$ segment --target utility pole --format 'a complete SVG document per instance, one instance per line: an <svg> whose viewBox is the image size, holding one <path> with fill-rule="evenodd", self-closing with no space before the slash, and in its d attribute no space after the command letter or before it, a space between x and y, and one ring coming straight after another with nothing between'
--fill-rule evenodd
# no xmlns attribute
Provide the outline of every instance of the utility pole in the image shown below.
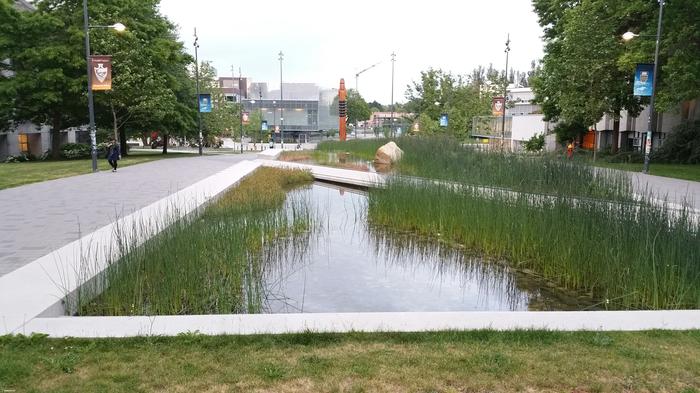
<svg viewBox="0 0 700 393"><path fill-rule="evenodd" d="M194 32L195 65L196 83L197 107L198 131L198 151L200 156L203 155L203 147L201 121L200 93L199 88L199 73L198 54L198 50L199 46L197 33L195 27Z"/></svg>
<svg viewBox="0 0 700 393"><path fill-rule="evenodd" d="M390 129L392 137L395 137L394 126L394 73L394 69L396 54L392 51L391 58L392 66L391 89L391 108L390 125Z"/></svg>
<svg viewBox="0 0 700 393"><path fill-rule="evenodd" d="M238 86L239 90L240 112L239 114L240 118L240 149L241 155L243 152L243 113L244 109L243 105L242 94L241 81L242 83L242 74L241 67L239 67L239 71Z"/></svg>
<svg viewBox="0 0 700 393"><path fill-rule="evenodd" d="M284 150L284 131L283 104L284 101L283 96L283 80L282 75L283 67L282 69L283 61L283 57L284 55L282 51L279 52L280 70L280 121L281 143L281 149Z"/></svg>
<svg viewBox="0 0 700 393"><path fill-rule="evenodd" d="M501 150L503 150L505 143L505 121L507 105L507 99L508 77L508 65L510 48L510 44L509 33L507 37L505 52L506 56L505 79L504 87L503 102L502 125L502 131Z"/></svg>
<svg viewBox="0 0 700 393"><path fill-rule="evenodd" d="M660 7L659 10L659 16L657 28L656 42L653 73L652 92L650 100L647 136L643 171L644 175L649 173L650 155L652 146L653 136L653 132L656 128L653 122L653 118L655 110L655 99L658 75L659 48L660 44L660 39L662 32L662 27L663 9L665 4L665 0L659 0Z"/></svg>

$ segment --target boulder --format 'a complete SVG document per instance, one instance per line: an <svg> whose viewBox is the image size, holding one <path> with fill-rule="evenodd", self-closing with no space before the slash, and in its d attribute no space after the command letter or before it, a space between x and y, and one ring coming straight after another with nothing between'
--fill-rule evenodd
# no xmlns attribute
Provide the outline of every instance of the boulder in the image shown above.
<svg viewBox="0 0 700 393"><path fill-rule="evenodd" d="M404 152L392 141L378 148L375 157L375 164L382 165L390 165L400 160Z"/></svg>

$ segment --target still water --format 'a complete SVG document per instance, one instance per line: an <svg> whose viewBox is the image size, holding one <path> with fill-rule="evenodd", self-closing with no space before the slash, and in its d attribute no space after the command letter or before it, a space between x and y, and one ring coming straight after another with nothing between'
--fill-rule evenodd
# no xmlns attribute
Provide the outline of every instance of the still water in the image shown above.
<svg viewBox="0 0 700 393"><path fill-rule="evenodd" d="M290 193L285 206L289 208L304 199L314 213L317 228L302 239L296 240L295 246L267 255L263 277L263 311L268 313L325 312L473 311L557 310L582 308L545 286L509 269L501 264L489 262L434 240L423 239L407 234L398 234L369 226L366 215L367 197L366 192L318 183L310 187Z"/></svg>

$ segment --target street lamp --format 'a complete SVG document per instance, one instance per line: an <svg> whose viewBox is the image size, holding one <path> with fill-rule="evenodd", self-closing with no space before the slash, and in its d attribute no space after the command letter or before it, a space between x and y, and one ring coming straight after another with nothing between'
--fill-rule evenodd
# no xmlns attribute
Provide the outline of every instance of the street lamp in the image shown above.
<svg viewBox="0 0 700 393"><path fill-rule="evenodd" d="M509 33L507 37L505 52L506 54L506 61L505 72L504 76L505 78L503 100L502 123L502 131L501 148L502 152L505 144L505 119L507 98L508 78L508 65L510 48L510 44ZM512 141L512 135L511 138Z"/></svg>
<svg viewBox="0 0 700 393"><path fill-rule="evenodd" d="M194 37L195 39L193 44L195 51L195 69L196 83L197 109L198 131L198 152L200 156L203 155L203 148L201 120L201 107L199 85L199 73L198 54L198 50L199 46L197 33L195 27L194 32Z"/></svg>
<svg viewBox="0 0 700 393"><path fill-rule="evenodd" d="M111 28L121 33L127 29L122 23L118 23L107 26L89 26L89 17L87 4L87 0L83 0L84 33L85 33L86 66L88 79L88 100L89 122L89 131L91 142L92 171L97 173L97 151L95 122L93 93L92 88L92 77L90 57L90 49L89 28Z"/></svg>
<svg viewBox="0 0 700 393"><path fill-rule="evenodd" d="M393 122L394 114L394 72L395 60L396 56L395 52L392 52L391 57L392 66L391 89L391 112L390 125L391 129L390 135L391 133L392 138L395 137L394 132L394 126Z"/></svg>
<svg viewBox="0 0 700 393"><path fill-rule="evenodd" d="M654 64L652 78L652 93L650 99L649 113L647 125L648 130L647 131L645 151L643 171L644 175L649 173L650 156L653 138L652 129L652 123L655 106L655 98L657 82L659 49L660 39L662 32L663 9L665 4L665 0L659 0L659 17L657 26L657 30L655 47ZM622 35L623 40L628 41L638 36L641 36L630 31L628 31Z"/></svg>
<svg viewBox="0 0 700 393"><path fill-rule="evenodd" d="M280 121L281 143L281 149L284 150L284 138L283 117L283 82L282 73L283 57L284 55L282 51L279 52L280 70Z"/></svg>
<svg viewBox="0 0 700 393"><path fill-rule="evenodd" d="M249 100L249 101L251 105L251 115L253 114L254 110L254 104L257 102L253 99ZM256 141L256 140L257 139L253 138L253 143L255 147ZM258 133L260 132L258 129Z"/></svg>

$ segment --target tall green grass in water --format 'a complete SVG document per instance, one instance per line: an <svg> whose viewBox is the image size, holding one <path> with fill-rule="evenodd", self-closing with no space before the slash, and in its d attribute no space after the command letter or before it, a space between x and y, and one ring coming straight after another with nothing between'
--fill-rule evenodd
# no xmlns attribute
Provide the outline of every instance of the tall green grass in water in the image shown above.
<svg viewBox="0 0 700 393"><path fill-rule="evenodd" d="M429 137L402 137L394 140L405 153L402 160L397 166L398 174L461 182L476 185L509 188L517 191L621 200L628 200L632 198L632 190L629 178L623 173L602 169L597 169L583 163L573 162L550 156L518 154L498 151L480 151L473 145L465 146L457 140L448 137L433 136ZM322 151L331 152L346 151L365 159L372 160L378 147L389 141L388 140L351 140L344 142L322 142L317 148Z"/></svg>
<svg viewBox="0 0 700 393"><path fill-rule="evenodd" d="M288 212L282 208L288 190L314 181L308 172L261 168L199 214L179 220L140 246L121 249L121 258L81 292L78 315L167 315L259 312L263 302L261 281L264 268L263 253L274 238L277 247L282 243L294 244L296 236L305 233L313 225L312 214L302 202L293 203Z"/></svg>
<svg viewBox="0 0 700 393"><path fill-rule="evenodd" d="M506 260L517 269L529 269L562 286L590 294L612 309L669 309L700 308L700 224L685 211L674 212L667 207L646 203L636 204L614 203L567 198L543 198L536 204L525 194L484 197L472 189L394 180L386 188L369 190L368 217L372 224L434 237L461 244L477 252Z"/></svg>

